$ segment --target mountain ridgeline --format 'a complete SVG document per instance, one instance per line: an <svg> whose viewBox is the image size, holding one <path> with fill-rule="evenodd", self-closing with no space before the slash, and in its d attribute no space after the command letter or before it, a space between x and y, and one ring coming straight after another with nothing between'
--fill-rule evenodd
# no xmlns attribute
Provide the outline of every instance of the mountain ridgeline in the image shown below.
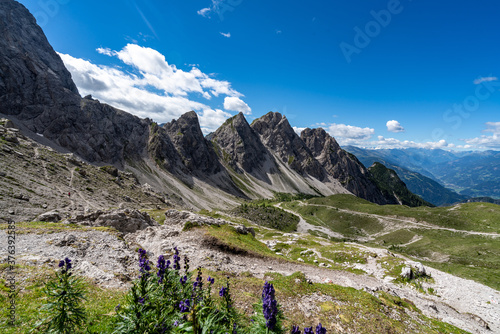
<svg viewBox="0 0 500 334"><path fill-rule="evenodd" d="M243 199L270 197L276 192L301 193L316 195L329 195L341 193L350 193L378 204L429 205L409 192L402 181L393 183L393 178L382 177L378 167L373 171L367 170L355 156L341 149L335 140L322 129L305 129L299 137L281 113L270 112L249 124L241 113L227 120L217 131L206 137L202 133L197 115L194 111L187 112L179 118L161 126L149 119L142 119L93 99L89 96L82 98L58 54L52 48L34 18L24 6L13 0L0 0L0 28L4 37L0 39L0 116L11 119L26 136L64 152L71 152L89 163L99 165L111 164L121 169L133 172L141 183L149 183L158 193L175 194L182 197L188 207L200 209L235 205Z"/></svg>

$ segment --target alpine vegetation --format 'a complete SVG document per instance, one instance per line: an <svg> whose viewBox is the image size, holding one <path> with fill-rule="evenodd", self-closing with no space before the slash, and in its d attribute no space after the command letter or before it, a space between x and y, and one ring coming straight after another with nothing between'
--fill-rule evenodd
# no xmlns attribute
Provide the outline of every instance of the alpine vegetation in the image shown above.
<svg viewBox="0 0 500 334"><path fill-rule="evenodd" d="M112 328L107 332L115 334L149 333L153 334L168 333L213 334L267 334L302 333L296 324L290 329L285 329L282 324L283 316L276 299L274 285L266 281L262 291L262 301L254 306L254 315L249 319L234 306L229 278L228 276L224 285L212 292L216 283L213 277L203 278L202 268L198 268L193 272L189 272L189 259L184 257L183 262L176 246L171 263L163 254L159 256L154 267L147 252L143 248L138 249L138 258L139 274L132 284L122 305L117 305ZM60 268L54 279L48 282L45 291L49 301L43 308L47 313L47 317L35 325L34 332L42 331L50 333L80 333L85 320L85 310L82 303L85 298L85 288L80 278L73 276L71 260L66 258L59 263ZM315 334L325 334L326 330L319 323ZM185 263L181 270L181 262ZM308 333L306 327L303 333Z"/></svg>

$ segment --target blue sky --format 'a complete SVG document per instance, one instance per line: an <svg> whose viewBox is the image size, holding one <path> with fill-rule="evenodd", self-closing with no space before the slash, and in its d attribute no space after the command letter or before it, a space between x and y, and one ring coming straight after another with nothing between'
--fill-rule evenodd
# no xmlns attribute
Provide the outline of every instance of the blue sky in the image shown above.
<svg viewBox="0 0 500 334"><path fill-rule="evenodd" d="M270 111L283 112L297 131L306 127L323 127L343 145L351 144L368 147L420 147L452 149L500 149L500 26L498 1L369 0L329 1L172 0L79 1L75 0L20 0L36 17L54 48L61 56L73 75L82 95L91 94L98 99L143 117L149 117L159 122L169 121L192 109L198 112L204 133L214 130L228 117L242 110L250 121Z"/></svg>

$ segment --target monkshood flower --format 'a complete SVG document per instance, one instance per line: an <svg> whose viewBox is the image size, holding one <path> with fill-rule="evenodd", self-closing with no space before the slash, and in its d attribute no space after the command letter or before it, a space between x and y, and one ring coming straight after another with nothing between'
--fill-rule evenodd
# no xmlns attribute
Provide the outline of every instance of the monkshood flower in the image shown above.
<svg viewBox="0 0 500 334"><path fill-rule="evenodd" d="M188 276L184 276L180 278L180 283L183 285L186 283L188 278L186 277Z"/></svg>
<svg viewBox="0 0 500 334"><path fill-rule="evenodd" d="M179 306L181 313L189 312L190 304L190 300L188 299L184 300L186 301L181 301L179 305Z"/></svg>
<svg viewBox="0 0 500 334"><path fill-rule="evenodd" d="M222 297L224 297L225 293L226 295L227 289L226 287L222 287L219 292L219 296Z"/></svg>
<svg viewBox="0 0 500 334"><path fill-rule="evenodd" d="M58 266L60 267L58 268L63 268L62 271L63 274L69 271L72 267L71 261L67 256L65 259L60 261Z"/></svg>
<svg viewBox="0 0 500 334"><path fill-rule="evenodd" d="M207 280L212 286L214 283L215 279L210 277L210 275L207 279Z"/></svg>
<svg viewBox="0 0 500 334"><path fill-rule="evenodd" d="M295 326L295 325L292 327L291 334L301 334L301 332L299 328L299 326Z"/></svg>
<svg viewBox="0 0 500 334"><path fill-rule="evenodd" d="M174 259L173 269L176 270L180 270L181 268L179 263L180 259L179 252L176 246L174 249L175 250Z"/></svg>
<svg viewBox="0 0 500 334"><path fill-rule="evenodd" d="M273 285L266 281L263 290L262 294L263 308L263 313L266 320L266 327L273 330L276 324L277 320L278 310L277 306L277 302L275 299L275 291Z"/></svg>
<svg viewBox="0 0 500 334"><path fill-rule="evenodd" d="M307 327L309 328L304 328L304 334L314 334L313 332L313 328L311 327Z"/></svg>
<svg viewBox="0 0 500 334"><path fill-rule="evenodd" d="M237 324L235 323L233 323L233 327L232 334L237 334Z"/></svg>
<svg viewBox="0 0 500 334"><path fill-rule="evenodd" d="M186 272L186 274L189 270L189 260L187 256L185 256L184 259L184 268Z"/></svg>
<svg viewBox="0 0 500 334"><path fill-rule="evenodd" d="M145 250L141 248L141 249L138 250L139 254L139 265L141 274L143 274L146 278L149 274L149 270L150 272L151 268L149 265L149 261L147 258L147 254Z"/></svg>
<svg viewBox="0 0 500 334"><path fill-rule="evenodd" d="M320 322L316 328L316 334L326 334L326 328L322 327L322 325Z"/></svg>
<svg viewBox="0 0 500 334"><path fill-rule="evenodd" d="M166 263L163 255L160 255L158 259L157 266L158 270L157 275L159 279L158 282L161 284L163 281L165 273L168 267Z"/></svg>

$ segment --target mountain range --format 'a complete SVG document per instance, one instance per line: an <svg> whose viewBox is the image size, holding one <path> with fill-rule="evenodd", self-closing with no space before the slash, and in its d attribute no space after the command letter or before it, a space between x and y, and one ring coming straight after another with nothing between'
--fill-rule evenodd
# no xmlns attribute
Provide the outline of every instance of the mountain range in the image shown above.
<svg viewBox="0 0 500 334"><path fill-rule="evenodd" d="M395 189L375 176L383 175L378 167L374 176L355 156L341 149L336 140L322 129L306 129L298 137L285 116L275 112L270 112L249 124L241 113L227 120L218 130L206 137L202 133L196 112L188 111L176 120L160 125L149 119L142 119L93 99L90 95L82 98L69 73L58 54L52 48L35 19L24 6L14 1L0 1L0 29L4 36L0 41L0 116L10 119L24 135L42 144L50 146L62 153L71 152L84 161L98 166L111 165L133 173L142 184L148 184L160 194L181 196L190 208L228 207L246 199L270 197L276 192L299 193L324 196L341 193L350 193L378 204L396 204L423 205L427 204L408 191L402 181Z"/></svg>
<svg viewBox="0 0 500 334"><path fill-rule="evenodd" d="M345 146L346 150L356 155L364 165L369 166L376 162L382 163L388 167L395 170L411 191L428 201L436 205L443 205L456 203L470 198L483 197L500 198L500 152L496 151L472 152L456 152L437 149L367 149L351 146Z"/></svg>

